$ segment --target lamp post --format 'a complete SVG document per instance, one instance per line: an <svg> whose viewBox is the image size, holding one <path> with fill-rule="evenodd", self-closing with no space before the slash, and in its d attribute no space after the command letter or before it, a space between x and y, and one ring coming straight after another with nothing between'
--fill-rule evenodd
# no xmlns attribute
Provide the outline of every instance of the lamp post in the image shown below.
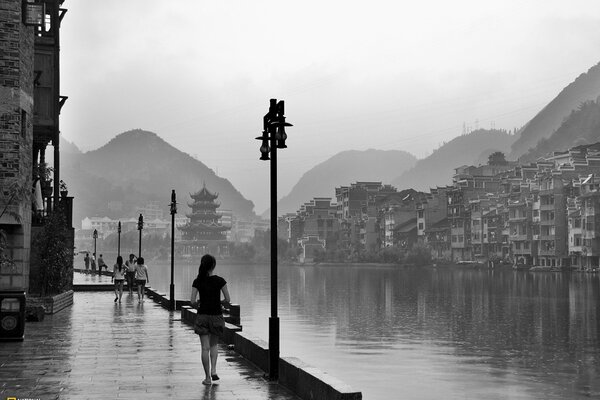
<svg viewBox="0 0 600 400"><path fill-rule="evenodd" d="M121 229L121 221L119 221L118 224L118 230L117 228L118 236L118 256L120 256L120 247Z"/></svg>
<svg viewBox="0 0 600 400"><path fill-rule="evenodd" d="M141 256L141 248L142 238L143 222L143 218L142 214L140 214L138 220L138 224L137 228L139 232L139 247L138 258L142 257Z"/></svg>
<svg viewBox="0 0 600 400"><path fill-rule="evenodd" d="M261 155L260 160L270 160L270 191L271 245L271 316L269 319L269 379L274 380L278 380L280 345L280 334L277 301L277 277L278 273L277 268L277 149L283 149L287 147L285 143L287 136L285 132L285 127L293 125L285 122L284 109L284 100L278 101L275 99L270 99L270 104L268 113L263 118L263 129L262 136L255 138L262 141L260 148Z"/></svg>
<svg viewBox="0 0 600 400"><path fill-rule="evenodd" d="M97 229L94 229L93 233L94 245L94 251L93 255L94 259L94 262L96 262L96 247L98 235ZM93 275L93 272L92 273Z"/></svg>
<svg viewBox="0 0 600 400"><path fill-rule="evenodd" d="M171 270L170 293L170 310L173 311L176 309L175 297L174 276L174 243L175 221L175 215L177 211L176 195L175 190L172 190L170 207L170 211L172 219L171 224Z"/></svg>

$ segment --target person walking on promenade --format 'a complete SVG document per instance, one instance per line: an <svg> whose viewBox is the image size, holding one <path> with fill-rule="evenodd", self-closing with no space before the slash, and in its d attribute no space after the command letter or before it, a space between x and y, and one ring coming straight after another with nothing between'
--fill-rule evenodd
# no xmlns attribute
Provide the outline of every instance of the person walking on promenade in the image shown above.
<svg viewBox="0 0 600 400"><path fill-rule="evenodd" d="M195 333L199 335L201 344L201 359L206 378L201 382L205 385L211 385L213 381L219 380L217 373L218 341L223 334L225 324L222 313L222 304L226 305L230 304L230 298L225 279L213 273L216 266L216 259L211 255L207 254L202 257L197 278L192 282L192 290L190 303L193 307L197 307L197 315L194 328ZM223 293L224 298L221 302L221 292Z"/></svg>
<svg viewBox="0 0 600 400"><path fill-rule="evenodd" d="M104 261L103 258L102 254L100 254L98 260L98 275L102 275L101 274L103 267L107 272L107 266Z"/></svg>
<svg viewBox="0 0 600 400"><path fill-rule="evenodd" d="M91 274L94 275L96 271L96 253L93 253L93 254L90 261L91 267Z"/></svg>
<svg viewBox="0 0 600 400"><path fill-rule="evenodd" d="M128 258L130 259L125 262L126 269L127 267L125 276L130 295L133 295L133 287L135 276L136 257L134 254L130 254Z"/></svg>
<svg viewBox="0 0 600 400"><path fill-rule="evenodd" d="M84 258L85 272L85 274L87 274L89 273L90 261L89 253L87 251Z"/></svg>
<svg viewBox="0 0 600 400"><path fill-rule="evenodd" d="M123 291L123 285L125 277L126 267L124 266L122 257L118 255L117 261L113 268L113 274L111 279L114 280L115 299L114 302L121 302Z"/></svg>
<svg viewBox="0 0 600 400"><path fill-rule="evenodd" d="M138 295L138 302L144 303L144 291L146 283L149 283L149 278L147 268L144 262L144 258L140 256L137 260L137 264L135 268L135 279L137 287Z"/></svg>

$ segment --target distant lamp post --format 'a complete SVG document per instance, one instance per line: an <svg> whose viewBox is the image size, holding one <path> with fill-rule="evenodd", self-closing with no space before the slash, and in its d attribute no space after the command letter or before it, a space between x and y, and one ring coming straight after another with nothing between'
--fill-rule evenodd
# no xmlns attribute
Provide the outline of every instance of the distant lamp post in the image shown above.
<svg viewBox="0 0 600 400"><path fill-rule="evenodd" d="M142 236L143 225L144 225L143 219L143 215L141 214L140 214L138 220L138 224L137 228L139 232L139 247L138 258L141 257Z"/></svg>
<svg viewBox="0 0 600 400"><path fill-rule="evenodd" d="M94 229L93 233L94 245L94 254L93 252L94 261L95 263L96 257L96 247L98 235L97 229Z"/></svg>
<svg viewBox="0 0 600 400"><path fill-rule="evenodd" d="M173 311L176 309L175 293L174 278L174 243L175 221L175 215L177 211L176 195L175 190L172 190L170 207L170 211L172 219L171 224L171 270L170 293L170 310Z"/></svg>
<svg viewBox="0 0 600 400"><path fill-rule="evenodd" d="M285 141L288 138L284 128L294 125L286 123L284 113L284 100L278 101L275 99L270 99L270 104L268 113L263 118L263 129L262 136L255 138L262 141L260 148L261 155L260 160L270 160L270 184L271 250L271 316L269 319L269 378L272 380L278 380L280 346L278 309L277 302L277 277L278 273L277 268L277 149L282 149L287 148Z"/></svg>
<svg viewBox="0 0 600 400"><path fill-rule="evenodd" d="M118 224L118 230L117 228L118 236L118 256L120 256L120 249L121 231L122 231L121 226L121 221L119 221Z"/></svg>

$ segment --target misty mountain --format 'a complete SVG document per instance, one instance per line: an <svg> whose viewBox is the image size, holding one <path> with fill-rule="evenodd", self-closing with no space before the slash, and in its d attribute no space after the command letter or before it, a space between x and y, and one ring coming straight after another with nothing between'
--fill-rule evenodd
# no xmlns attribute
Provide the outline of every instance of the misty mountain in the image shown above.
<svg viewBox="0 0 600 400"><path fill-rule="evenodd" d="M297 211L301 205L316 197L332 197L335 201L335 187L347 185L357 181L380 181L387 183L393 178L414 165L417 159L409 152L394 150L387 151L370 149L363 151L352 150L340 152L327 160L317 165L305 173L294 186L289 193L278 202L278 215ZM270 211L268 210L262 215L268 217Z"/></svg>
<svg viewBox="0 0 600 400"><path fill-rule="evenodd" d="M595 101L588 101L583 103L567 117L563 123L550 137L540 140L535 148L531 150L520 158L520 161L525 163L534 161L538 158L554 151L563 151L575 146L600 142L600 97Z"/></svg>
<svg viewBox="0 0 600 400"><path fill-rule="evenodd" d="M63 155L68 153L69 154L81 154L82 152L75 144L69 141L62 136L60 136L60 153Z"/></svg>
<svg viewBox="0 0 600 400"><path fill-rule="evenodd" d="M511 152L508 158L515 159L536 146L539 141L552 135L561 125L566 117L582 103L589 100L595 100L600 94L600 63L587 70L587 73L583 73L567 86L531 120L528 122L520 132L520 137L513 143Z"/></svg>
<svg viewBox="0 0 600 400"><path fill-rule="evenodd" d="M150 201L160 201L166 217L172 189L176 190L179 205L178 214L184 214L190 211L187 203L192 201L189 194L200 190L205 182L210 191L219 193L219 200L222 209L232 210L237 216L248 217L254 216L253 203L243 197L239 191L226 179L219 177L206 165L167 143L154 133L137 129L122 133L97 150L81 153L65 153L62 158L62 178L68 183L69 195L75 196L74 207L74 224L77 228L84 216L134 217L135 207L145 205Z"/></svg>
<svg viewBox="0 0 600 400"><path fill-rule="evenodd" d="M467 134L459 136L444 144L427 157L418 161L414 167L395 178L390 182L400 190L410 188L425 191L433 187L451 184L455 168L465 164L470 165L483 164L487 162L487 156L496 151L507 153L516 137L503 130L488 130L480 129Z"/></svg>

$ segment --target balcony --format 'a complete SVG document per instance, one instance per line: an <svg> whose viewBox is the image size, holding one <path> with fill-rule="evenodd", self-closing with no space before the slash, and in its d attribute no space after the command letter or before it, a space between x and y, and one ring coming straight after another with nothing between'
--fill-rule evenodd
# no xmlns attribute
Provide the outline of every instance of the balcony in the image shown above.
<svg viewBox="0 0 600 400"><path fill-rule="evenodd" d="M556 252L555 249L544 249L540 248L539 250L538 248L538 255L541 256L556 256Z"/></svg>
<svg viewBox="0 0 600 400"><path fill-rule="evenodd" d="M530 255L532 254L531 249L524 249L520 248L522 249L513 249L513 254L516 256L526 255Z"/></svg>
<svg viewBox="0 0 600 400"><path fill-rule="evenodd" d="M540 221L540 224L545 226L554 225L555 223L555 219L545 219Z"/></svg>
<svg viewBox="0 0 600 400"><path fill-rule="evenodd" d="M510 216L509 218L509 222L518 222L527 220L527 216L522 216L517 215L513 216Z"/></svg>
<svg viewBox="0 0 600 400"><path fill-rule="evenodd" d="M527 234L523 233L515 233L517 234L513 234L509 235L509 239L512 241L522 241L529 240L529 238Z"/></svg>
<svg viewBox="0 0 600 400"><path fill-rule="evenodd" d="M540 210L543 211L551 211L555 209L555 205L553 204L541 204L540 206Z"/></svg>

